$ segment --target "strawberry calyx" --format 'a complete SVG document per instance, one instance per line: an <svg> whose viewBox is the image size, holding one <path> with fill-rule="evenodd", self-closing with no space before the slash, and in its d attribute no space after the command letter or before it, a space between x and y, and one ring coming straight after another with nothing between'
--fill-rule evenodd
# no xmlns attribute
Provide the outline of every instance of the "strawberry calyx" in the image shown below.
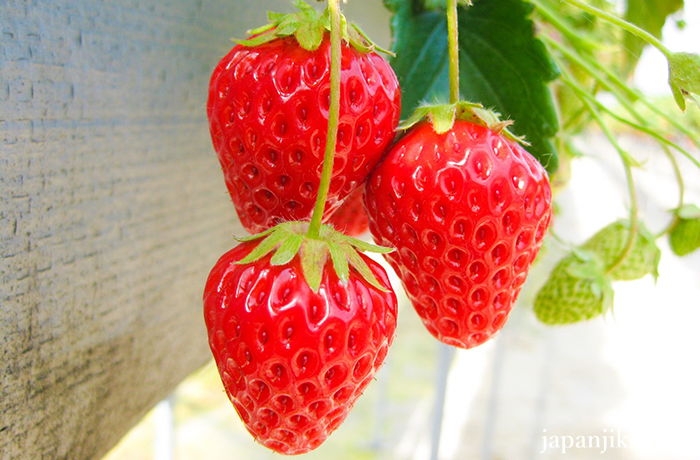
<svg viewBox="0 0 700 460"><path fill-rule="evenodd" d="M319 48L323 40L325 33L331 30L330 12L327 7L322 14L302 0L293 0L292 4L300 11L287 14L268 12L268 18L269 24L247 31L251 37L244 40L232 39L238 44L251 47L261 45L279 38L294 36L301 47L309 51L313 51ZM393 53L378 46L355 24L348 24L345 16L341 14L341 36L343 41L351 45L360 52L367 53L379 51L393 56Z"/></svg>
<svg viewBox="0 0 700 460"><path fill-rule="evenodd" d="M314 292L318 292L322 280L324 267L330 256L333 268L343 284L348 283L351 266L363 278L374 287L383 291L388 291L378 280L358 251L363 251L384 254L391 253L393 249L375 245L343 234L326 225L321 225L318 238L312 238L307 235L309 222L284 222L264 232L246 237L236 238L240 243L261 239L260 243L245 257L236 263L241 264L252 263L273 252L270 262L272 266L284 265L292 261L297 254L301 259L301 264L306 282Z"/></svg>
<svg viewBox="0 0 700 460"><path fill-rule="evenodd" d="M432 124L436 133L443 134L451 130L456 120L467 121L488 128L498 134L502 134L508 139L525 145L529 145L523 137L517 136L507 129L513 124L513 120L502 120L499 113L484 108L482 104L465 101L458 101L450 104L425 104L418 107L411 117L400 123L399 129L406 130L424 119L428 119Z"/></svg>
<svg viewBox="0 0 700 460"><path fill-rule="evenodd" d="M597 298L603 299L603 314L612 308L613 291L611 285L612 280L606 272L606 266L604 262L594 251L580 248L573 248L571 254L576 260L565 268L568 275L574 278L588 280L592 283L591 288Z"/></svg>

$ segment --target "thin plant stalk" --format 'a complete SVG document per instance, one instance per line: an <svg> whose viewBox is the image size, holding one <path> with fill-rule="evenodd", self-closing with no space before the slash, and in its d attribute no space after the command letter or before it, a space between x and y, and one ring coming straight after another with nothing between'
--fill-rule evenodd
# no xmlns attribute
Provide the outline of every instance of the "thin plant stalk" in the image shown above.
<svg viewBox="0 0 700 460"><path fill-rule="evenodd" d="M330 99L328 125L328 129L323 164L322 173L317 197L312 217L307 233L307 238L318 239L321 226L322 219L329 190L333 167L339 121L340 93L341 65L341 25L339 0L329 0L328 5L330 15L331 29L330 33L331 45L330 84Z"/></svg>

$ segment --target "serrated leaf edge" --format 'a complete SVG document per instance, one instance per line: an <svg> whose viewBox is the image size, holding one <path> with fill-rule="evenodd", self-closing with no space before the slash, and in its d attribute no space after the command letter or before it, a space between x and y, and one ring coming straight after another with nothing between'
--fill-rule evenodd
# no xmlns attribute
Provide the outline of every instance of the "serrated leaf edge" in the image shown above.
<svg viewBox="0 0 700 460"><path fill-rule="evenodd" d="M399 124L398 129L406 130L423 120L428 120L433 126L436 133L443 134L451 129L456 121L467 121L487 128L525 146L530 144L521 136L517 136L507 128L513 124L513 120L502 120L499 113L485 108L481 104L468 101L459 101L453 104L421 104L410 117Z"/></svg>
<svg viewBox="0 0 700 460"><path fill-rule="evenodd" d="M342 283L348 284L351 267L372 286L384 292L390 292L377 279L359 252L372 252L386 255L395 249L375 245L343 234L326 225L321 226L318 239L306 237L309 222L286 222L259 234L236 239L241 242L262 241L249 253L235 264L253 263L272 253L270 264L274 266L280 266L291 262L299 253L304 278L311 289L316 293L320 287L326 263L330 257L333 268Z"/></svg>
<svg viewBox="0 0 700 460"><path fill-rule="evenodd" d="M246 39L230 39L239 45L251 47L262 45L278 38L294 36L301 47L309 51L313 51L319 48L323 40L325 30L330 32L329 8L319 15L317 10L301 0L295 0L291 3L300 11L287 14L268 12L267 18L270 23L246 32L252 36ZM347 22L345 16L341 14L341 38L344 43L348 43L359 52L367 53L378 51L394 56L392 52L376 45L357 25Z"/></svg>

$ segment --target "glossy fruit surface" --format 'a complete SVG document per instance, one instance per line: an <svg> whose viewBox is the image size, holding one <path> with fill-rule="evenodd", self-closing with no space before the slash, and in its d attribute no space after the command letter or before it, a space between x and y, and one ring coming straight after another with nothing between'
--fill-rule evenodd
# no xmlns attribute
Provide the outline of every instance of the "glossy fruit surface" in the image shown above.
<svg viewBox="0 0 700 460"><path fill-rule="evenodd" d="M357 237L368 231L369 225L369 221L363 203L363 189L359 188L348 197L338 209L330 218L328 223L337 230L345 234L353 237Z"/></svg>
<svg viewBox="0 0 700 460"><path fill-rule="evenodd" d="M414 307L431 333L445 343L468 349L485 342L503 326L538 251L551 219L551 192L545 169L519 145L485 127L465 121L457 121L446 134L437 134L430 123L422 122L416 125L395 145L369 178L364 197L370 221L370 229L376 242L383 246L395 247L396 251L385 256L397 273Z"/></svg>
<svg viewBox="0 0 700 460"><path fill-rule="evenodd" d="M330 42L327 34L319 48L313 52L303 49L293 37L277 39L255 47L236 46L219 62L211 77L207 107L212 140L222 166L227 187L243 225L251 234L263 231L282 221L308 220L312 213L320 181L327 129L330 98ZM362 53L349 46L342 46L340 118L334 168L324 217L329 217L349 194L359 187L393 140L400 115L400 90L396 76L386 61L375 53Z"/></svg>
<svg viewBox="0 0 700 460"><path fill-rule="evenodd" d="M305 282L298 256L286 265L272 266L268 255L250 264L235 264L251 251L257 242L239 244L221 258L210 273L204 292L204 314L211 348L227 394L245 425L258 442L280 453L295 454L307 452L317 447L342 423L355 401L371 381L384 360L395 333L397 314L397 303L385 271L374 261L361 254L386 292L373 287L352 268L346 286L340 281L328 261L318 293L314 293Z"/></svg>

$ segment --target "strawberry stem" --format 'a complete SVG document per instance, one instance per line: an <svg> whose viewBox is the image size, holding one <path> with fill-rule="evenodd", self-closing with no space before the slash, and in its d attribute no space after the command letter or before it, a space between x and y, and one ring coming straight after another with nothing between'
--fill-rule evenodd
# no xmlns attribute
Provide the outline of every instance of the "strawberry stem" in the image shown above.
<svg viewBox="0 0 700 460"><path fill-rule="evenodd" d="M649 44L655 47L669 59L673 53L666 47L655 37L644 30L616 16L594 7L578 0L564 0L564 1L581 9L597 17L613 24L640 38Z"/></svg>
<svg viewBox="0 0 700 460"><path fill-rule="evenodd" d="M333 167L339 121L341 62L341 19L339 4L339 0L328 0L331 28L330 27L331 44L330 87L330 99L328 125L326 144L321 178L316 202L311 221L307 233L307 238L318 239L321 226L322 219L329 190Z"/></svg>
<svg viewBox="0 0 700 460"><path fill-rule="evenodd" d="M632 171L632 164L636 163L633 157L622 148L616 140L609 128L602 118L596 106L587 98L577 92L578 97L590 113L612 145L620 155L623 165L627 183L630 200L630 223L628 239L624 248L615 261L606 268L605 274L607 275L617 268L622 263L632 250L638 231L638 207L637 198ZM562 68L562 80L567 84L575 91L579 89L573 82L566 71Z"/></svg>
<svg viewBox="0 0 700 460"><path fill-rule="evenodd" d="M458 32L458 23L457 0L447 0L447 7L448 41L449 60L450 104L454 104L459 101L459 55Z"/></svg>
<svg viewBox="0 0 700 460"><path fill-rule="evenodd" d="M638 218L638 211L636 194L631 167L631 165L627 162L623 156L622 158L631 202L630 207L630 223L628 239L624 249L613 263L607 268L605 274L609 274L619 266L621 265L632 250L636 239L639 227Z"/></svg>

